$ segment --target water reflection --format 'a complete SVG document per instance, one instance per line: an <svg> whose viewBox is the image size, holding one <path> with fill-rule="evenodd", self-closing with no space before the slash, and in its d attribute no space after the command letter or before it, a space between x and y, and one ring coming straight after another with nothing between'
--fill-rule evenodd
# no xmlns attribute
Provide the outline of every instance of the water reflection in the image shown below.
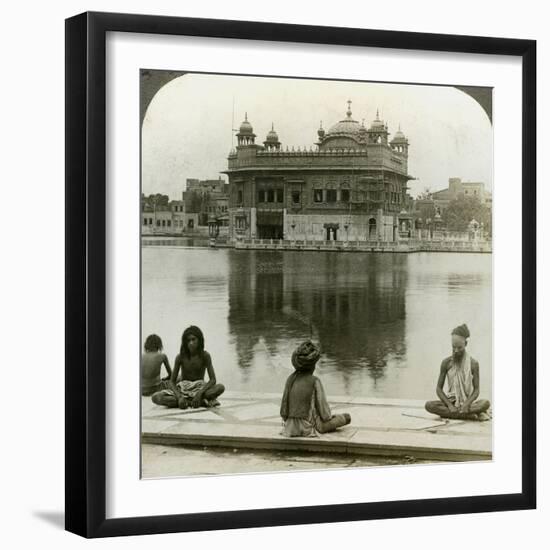
<svg viewBox="0 0 550 550"><path fill-rule="evenodd" d="M305 252L295 253L272 251L242 251L230 256L229 283L229 330L237 351L239 368L246 370L252 365L254 358L252 351L257 344L263 342L269 353L289 360L291 351L299 341L310 337L321 344L323 355L320 367L327 373L338 374L347 393L359 369L375 380L384 377L389 357L395 362L403 359L406 352L405 332L407 269L408 256L391 254L371 255Z"/></svg>
<svg viewBox="0 0 550 550"><path fill-rule="evenodd" d="M472 333L469 350L480 363L482 396L491 399L492 371L492 268L490 255L460 254L382 254L220 250L165 247L144 247L142 257L142 331L144 335L154 332L161 335L167 352L172 361L178 351L182 331L189 323L201 326L219 378L229 390L279 392L292 369L290 359L293 349L301 341L310 337L321 345L322 355L317 370L331 395L395 397L421 399L433 398L441 359L450 353L450 330L457 325L467 321Z"/></svg>

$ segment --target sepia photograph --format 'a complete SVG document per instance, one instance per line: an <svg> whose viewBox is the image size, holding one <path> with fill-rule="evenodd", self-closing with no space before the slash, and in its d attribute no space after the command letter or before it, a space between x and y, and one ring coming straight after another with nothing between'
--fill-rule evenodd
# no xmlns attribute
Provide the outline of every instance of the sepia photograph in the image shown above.
<svg viewBox="0 0 550 550"><path fill-rule="evenodd" d="M493 457L493 305L493 151L492 88L471 86L311 79L140 69L141 162L140 223L135 239L141 239L141 366L141 479L356 468L389 467L491 461Z"/></svg>

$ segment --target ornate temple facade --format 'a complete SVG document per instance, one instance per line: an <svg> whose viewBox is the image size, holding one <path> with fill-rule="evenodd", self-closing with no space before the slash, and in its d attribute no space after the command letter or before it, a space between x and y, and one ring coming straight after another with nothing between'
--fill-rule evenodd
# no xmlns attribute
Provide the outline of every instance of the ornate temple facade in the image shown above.
<svg viewBox="0 0 550 550"><path fill-rule="evenodd" d="M273 125L262 144L257 143L253 128L246 115L237 135L237 147L229 154L227 173L229 180L229 235L231 240L258 239L365 241L397 241L405 221L411 218L406 214L412 200L407 193L407 182L413 177L408 174L408 140L399 129L391 141L387 125L378 115L368 128L352 118L351 101L349 101L346 116L325 132L321 123L315 145L308 148L283 147Z"/></svg>

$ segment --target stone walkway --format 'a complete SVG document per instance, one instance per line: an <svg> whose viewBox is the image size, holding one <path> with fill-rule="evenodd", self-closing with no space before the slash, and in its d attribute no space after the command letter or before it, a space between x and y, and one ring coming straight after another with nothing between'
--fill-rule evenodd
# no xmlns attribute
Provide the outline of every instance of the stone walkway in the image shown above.
<svg viewBox="0 0 550 550"><path fill-rule="evenodd" d="M490 460L492 456L492 421L484 422L445 420L426 412L421 401L388 399L333 397L329 399L333 413L350 412L352 423L336 432L313 438L287 438L280 435L281 421L279 414L280 394L227 392L220 398L221 406L211 409L169 409L155 405L149 397L142 397L142 443L194 445L209 447L299 451L384 456L399 456L430 460L460 461L469 460Z"/></svg>

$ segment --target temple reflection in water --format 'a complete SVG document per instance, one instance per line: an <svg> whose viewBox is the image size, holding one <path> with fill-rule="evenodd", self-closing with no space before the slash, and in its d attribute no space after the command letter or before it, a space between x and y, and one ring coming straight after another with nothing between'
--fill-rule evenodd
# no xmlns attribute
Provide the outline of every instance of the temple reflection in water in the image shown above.
<svg viewBox="0 0 550 550"><path fill-rule="evenodd" d="M383 378L389 359L397 363L405 356L405 295L407 284L407 255L391 254L370 255L307 252L296 253L265 251L242 251L230 256L229 277L229 331L237 352L239 367L244 370L250 367L254 358L254 351L260 345L271 356L290 365L290 354L297 343L309 337L320 344L323 354L320 367L323 376L338 377L341 384L346 388L359 369L364 370L373 379Z"/></svg>
<svg viewBox="0 0 550 550"><path fill-rule="evenodd" d="M234 391L280 393L292 369L290 358L293 350L299 342L310 337L320 344L323 352L317 370L330 395L386 397L427 400L433 398L441 360L450 353L450 330L466 321L472 334L468 349L481 365L481 388L489 396L492 380L492 259L490 255L460 254L391 254L273 251L215 250L194 248L148 247L142 251L142 334L160 334L166 351L172 361L179 351L182 330L191 323L202 327L220 381Z"/></svg>

